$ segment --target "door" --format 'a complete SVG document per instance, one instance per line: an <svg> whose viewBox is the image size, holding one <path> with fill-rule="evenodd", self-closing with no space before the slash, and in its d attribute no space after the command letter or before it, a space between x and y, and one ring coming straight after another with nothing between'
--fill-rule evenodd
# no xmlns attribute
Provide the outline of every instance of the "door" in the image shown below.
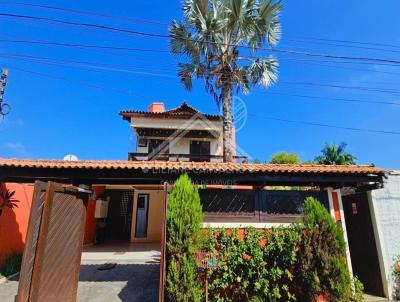
<svg viewBox="0 0 400 302"><path fill-rule="evenodd" d="M342 197L348 239L352 265L354 275L358 276L365 288L365 292L371 294L378 296L384 296L383 285L380 270L377 250L372 223L371 215L368 201L368 197L366 193L358 193Z"/></svg>
<svg viewBox="0 0 400 302"><path fill-rule="evenodd" d="M210 161L210 142L208 141L190 141L190 160L199 162Z"/></svg>
<svg viewBox="0 0 400 302"><path fill-rule="evenodd" d="M36 182L32 203L27 235L27 239L24 251L17 296L15 301L20 302L36 301L45 302L61 301L65 302L76 301L79 273L85 226L87 192L83 193L82 189L72 186L53 183Z"/></svg>
<svg viewBox="0 0 400 302"><path fill-rule="evenodd" d="M136 238L143 238L147 237L148 214L149 199L149 195L147 194L138 194L137 201L137 207L136 228Z"/></svg>
<svg viewBox="0 0 400 302"><path fill-rule="evenodd" d="M106 242L125 242L130 240L131 236L132 211L133 203L133 190L110 190L104 193L110 197L109 207L108 212L106 226Z"/></svg>

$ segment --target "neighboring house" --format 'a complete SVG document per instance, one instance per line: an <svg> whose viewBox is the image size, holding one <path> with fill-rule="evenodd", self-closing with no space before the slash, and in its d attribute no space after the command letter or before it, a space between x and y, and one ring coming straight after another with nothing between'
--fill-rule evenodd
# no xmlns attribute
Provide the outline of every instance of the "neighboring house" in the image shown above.
<svg viewBox="0 0 400 302"><path fill-rule="evenodd" d="M203 114L185 103L175 109L165 111L163 103L153 103L147 111L123 111L119 114L129 122L137 136L137 146L135 152L129 154L127 161L76 161L0 159L0 182L30 183L39 180L90 186L93 192L87 202L84 244L92 244L100 239L106 242L161 242L169 191L172 183L183 173L187 173L195 184L199 185L204 214L204 227L254 227L264 229L293 222L302 215L303 201L308 196L315 196L328 208L331 214L343 227L347 245L347 261L350 269L365 283L367 292L378 295L387 295L385 280L380 272L382 267L378 255L380 251L378 246L369 244L376 241L367 197L376 189L382 188L387 171L371 166L351 166L248 164L245 158L239 158L233 163L222 163L221 116ZM269 187L285 186L286 190L265 190ZM367 264L368 271L359 265L361 258ZM370 217L369 222L362 219L357 213ZM371 253L363 253L367 246ZM287 191L288 187L301 189ZM358 231L361 225L365 231ZM234 135L231 141L235 146Z"/></svg>

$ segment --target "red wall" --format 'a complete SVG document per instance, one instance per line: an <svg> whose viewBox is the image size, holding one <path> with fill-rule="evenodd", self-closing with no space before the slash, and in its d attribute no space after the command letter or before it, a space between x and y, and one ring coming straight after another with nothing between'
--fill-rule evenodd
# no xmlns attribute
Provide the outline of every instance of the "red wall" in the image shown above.
<svg viewBox="0 0 400 302"><path fill-rule="evenodd" d="M24 184L6 183L4 186L11 191L16 191L14 198L18 200L18 206L11 210L10 208L5 207L1 216L0 217L0 265L7 257L14 252L22 253L24 248L29 218L32 199L34 186L29 184Z"/></svg>
<svg viewBox="0 0 400 302"><path fill-rule="evenodd" d="M89 199L88 204L86 215L86 222L85 229L84 244L90 244L94 243L95 238L96 224L96 220L94 216L95 214L95 208L96 200L92 199ZM98 196L103 193L104 189L104 187L100 186L96 187L93 187L92 190L94 190L96 196Z"/></svg>

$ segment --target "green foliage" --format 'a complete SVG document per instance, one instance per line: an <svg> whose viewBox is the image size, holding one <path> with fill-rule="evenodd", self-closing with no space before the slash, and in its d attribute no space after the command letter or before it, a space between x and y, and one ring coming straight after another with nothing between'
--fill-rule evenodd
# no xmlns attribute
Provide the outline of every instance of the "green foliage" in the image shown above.
<svg viewBox="0 0 400 302"><path fill-rule="evenodd" d="M300 239L298 232L292 228L278 228L267 231L260 231L249 227L241 237L236 229L230 232L223 229L210 232L208 249L220 256L218 267L209 274L209 288L212 301L294 301L295 297L292 285L293 273L293 266L296 261L296 248Z"/></svg>
<svg viewBox="0 0 400 302"><path fill-rule="evenodd" d="M209 287L211 301L270 301L274 302L293 301L317 301L318 297L323 296L329 301L342 302L361 302L363 298L363 286L357 278L351 279L347 268L344 237L341 229L328 212L316 199L310 197L305 200L303 224L297 223L285 228L274 228L263 231L251 228L242 230L210 230L203 243L206 249L216 254L219 260L217 268L209 273Z"/></svg>
<svg viewBox="0 0 400 302"><path fill-rule="evenodd" d="M248 93L253 86L260 85L267 87L277 82L278 61L273 55L256 57L257 50L266 45L275 46L280 41L281 28L279 18L282 8L281 0L246 1L242 0L183 0L183 22L173 21L169 29L171 38L170 47L172 53L187 56L184 62L178 64L178 75L186 89L190 91L193 87L192 82L194 78L204 80L206 91L213 96L219 106L222 102L224 131L223 139L225 160L232 161L232 147L230 143L232 128L232 94L241 92ZM243 46L248 46L248 49L242 52Z"/></svg>
<svg viewBox="0 0 400 302"><path fill-rule="evenodd" d="M342 142L338 147L335 143L329 144L327 143L322 151L322 155L315 158L315 162L318 164L335 165L351 165L356 163L356 157L355 157L349 153L345 152L347 145L346 143Z"/></svg>
<svg viewBox="0 0 400 302"><path fill-rule="evenodd" d="M399 255L394 259L393 272L394 282L393 295L395 299L400 301L400 255Z"/></svg>
<svg viewBox="0 0 400 302"><path fill-rule="evenodd" d="M18 253L13 253L8 257L4 263L0 268L0 275L7 276L9 276L16 273L20 271L22 260L22 254Z"/></svg>
<svg viewBox="0 0 400 302"><path fill-rule="evenodd" d="M167 246L166 244L167 260L166 291L166 300L176 302L185 302L200 301L202 296L202 291L201 284L195 279L197 278L194 254L198 246L197 242L203 217L199 194L197 189L191 182L188 176L184 173L175 183L169 198L167 214Z"/></svg>
<svg viewBox="0 0 400 302"><path fill-rule="evenodd" d="M319 295L329 293L327 297L328 301L346 301L350 299L352 295L351 281L346 262L345 243L342 230L339 224L338 225L319 201L309 196L305 201L304 208L304 216L303 225L297 226L301 233L301 238L300 251L296 266L296 278L300 287L299 295L301 301L316 301Z"/></svg>
<svg viewBox="0 0 400 302"><path fill-rule="evenodd" d="M352 298L349 300L352 302L363 302L365 301L364 294L364 287L362 283L358 278L357 276L354 276L352 280L352 282L354 290Z"/></svg>
<svg viewBox="0 0 400 302"><path fill-rule="evenodd" d="M272 157L270 161L271 164L298 164L300 163L300 159L298 155L294 153L280 152L278 153L277 153L273 156Z"/></svg>

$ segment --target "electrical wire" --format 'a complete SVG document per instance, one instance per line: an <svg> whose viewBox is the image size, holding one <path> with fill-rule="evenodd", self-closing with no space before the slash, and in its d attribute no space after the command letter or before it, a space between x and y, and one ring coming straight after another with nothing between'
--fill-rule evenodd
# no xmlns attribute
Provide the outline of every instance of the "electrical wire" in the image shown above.
<svg viewBox="0 0 400 302"><path fill-rule="evenodd" d="M159 38L165 38L169 39L174 37L169 35L146 32L142 31L138 31L104 25L91 23L86 23L69 21L51 18L16 14L0 13L0 17L6 17L29 20L42 21L72 26L85 27L95 29L108 30L110 31L136 35L144 37ZM400 64L399 60L384 59L380 58L360 57L343 56L327 54L307 52L303 51L280 49L272 48L258 47L257 50L263 50L268 51L274 53L282 53L286 54L328 58L332 59L351 60L361 61L376 62L395 64ZM215 42L208 42L211 44L245 48L250 50L250 46L221 43ZM193 41L193 39L187 39Z"/></svg>
<svg viewBox="0 0 400 302"><path fill-rule="evenodd" d="M400 132L396 131L382 130L370 129L366 128L348 127L340 126L329 124L320 123L308 121L293 120L284 118L280 118L256 114L248 113L248 115L253 117L258 118L277 121L282 122L302 124L313 126L331 128L344 130L351 131L365 132L374 133L396 135L400 135ZM114 89L108 86L102 86L86 82L77 81L73 81L67 78L58 76L51 75L40 72L32 71L15 67L11 67L15 70L37 76L43 77L70 82L74 84L82 85L87 87L104 90L110 90L131 96L135 95L130 92L125 90ZM142 97L147 98L147 97L140 95L138 96Z"/></svg>

